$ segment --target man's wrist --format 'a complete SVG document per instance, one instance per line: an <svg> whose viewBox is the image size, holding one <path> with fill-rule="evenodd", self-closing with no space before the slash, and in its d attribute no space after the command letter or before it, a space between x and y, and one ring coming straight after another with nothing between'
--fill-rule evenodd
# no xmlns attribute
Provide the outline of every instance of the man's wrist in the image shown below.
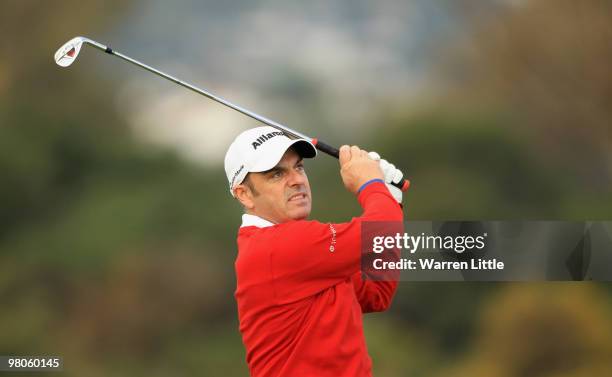
<svg viewBox="0 0 612 377"><path fill-rule="evenodd" d="M376 182L385 183L382 179L376 178L377 179L372 179L366 182L358 189L357 194L360 194L366 187L372 183Z"/></svg>

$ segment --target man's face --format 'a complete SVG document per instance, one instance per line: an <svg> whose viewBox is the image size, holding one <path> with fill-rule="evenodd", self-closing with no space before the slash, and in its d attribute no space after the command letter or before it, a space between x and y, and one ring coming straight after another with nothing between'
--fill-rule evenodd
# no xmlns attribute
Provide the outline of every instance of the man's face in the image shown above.
<svg viewBox="0 0 612 377"><path fill-rule="evenodd" d="M311 193L308 179L303 166L302 158L291 147L285 153L277 165L269 171L258 173L248 173L249 184L242 184L240 189L236 189L237 197L246 208L248 213L256 215L274 223L281 223L293 220L307 219L311 210Z"/></svg>

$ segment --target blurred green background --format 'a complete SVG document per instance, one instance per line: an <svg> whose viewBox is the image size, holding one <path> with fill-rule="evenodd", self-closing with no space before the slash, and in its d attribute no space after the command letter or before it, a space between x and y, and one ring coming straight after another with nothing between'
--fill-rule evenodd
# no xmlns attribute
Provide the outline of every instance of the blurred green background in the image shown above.
<svg viewBox="0 0 612 377"><path fill-rule="evenodd" d="M375 150L401 168L414 184L404 200L407 220L461 219L611 220L612 196L612 3L605 0L478 1L474 0L297 2L129 1L35 1L3 0L0 9L0 355L62 355L65 376L248 376L233 297L235 241L241 210L228 194L222 164L224 149L237 133L257 123L88 47L70 69L60 69L52 61L54 51L71 37L83 34L208 89L257 112L334 144L351 143ZM528 376L572 377L612 375L612 285L601 283L403 283L389 312L365 316L366 336L376 376ZM342 189L335 161L324 156L306 164L314 194L313 219L341 222L359 213L354 199Z"/></svg>

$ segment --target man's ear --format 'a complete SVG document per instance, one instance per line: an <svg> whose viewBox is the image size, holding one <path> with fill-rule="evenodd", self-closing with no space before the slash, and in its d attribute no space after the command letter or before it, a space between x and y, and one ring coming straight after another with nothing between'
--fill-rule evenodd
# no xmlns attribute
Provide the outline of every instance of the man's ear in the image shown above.
<svg viewBox="0 0 612 377"><path fill-rule="evenodd" d="M234 189L234 194L237 200L247 209L251 210L254 208L253 193L247 185L243 184L238 184Z"/></svg>

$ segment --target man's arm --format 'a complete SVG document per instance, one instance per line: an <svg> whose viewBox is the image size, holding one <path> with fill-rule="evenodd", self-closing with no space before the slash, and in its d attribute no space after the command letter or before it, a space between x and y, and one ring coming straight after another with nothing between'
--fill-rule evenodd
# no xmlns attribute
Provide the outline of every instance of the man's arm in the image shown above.
<svg viewBox="0 0 612 377"><path fill-rule="evenodd" d="M352 275L352 281L356 296L361 307L363 313L376 312L386 311L390 306L398 285L397 281L379 281L363 280L361 271Z"/></svg>
<svg viewBox="0 0 612 377"><path fill-rule="evenodd" d="M377 162L370 159L365 151L343 147L340 156L342 178L348 190L355 193L364 210L361 216L347 223L335 224L325 224L314 221L296 221L280 224L262 231L260 242L270 246L270 268L275 291L279 303L295 301L314 294L343 280L348 279L360 270L361 250L361 221L402 221L403 217L401 208L382 181L382 174Z"/></svg>

